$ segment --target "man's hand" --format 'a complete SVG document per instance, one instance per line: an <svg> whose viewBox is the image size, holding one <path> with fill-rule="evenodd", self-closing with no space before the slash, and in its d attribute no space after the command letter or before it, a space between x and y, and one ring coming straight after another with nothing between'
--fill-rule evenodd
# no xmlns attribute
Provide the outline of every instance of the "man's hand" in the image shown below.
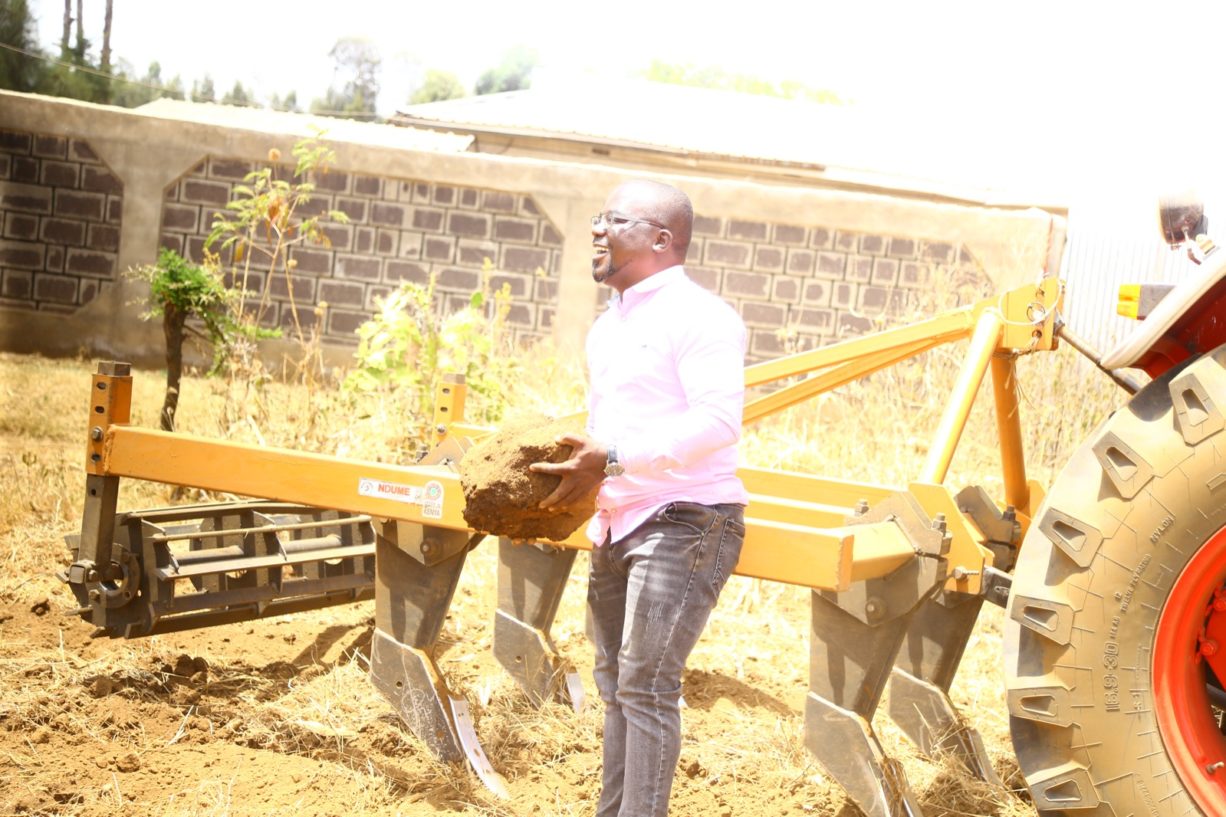
<svg viewBox="0 0 1226 817"><path fill-rule="evenodd" d="M538 462L530 465L530 470L541 473L558 475L562 477L561 483L550 495L540 502L539 507L545 509L556 506L565 506L583 499L605 478L604 470L608 455L606 448L584 434L572 433L558 437L557 443L570 445L572 449L571 458L561 463Z"/></svg>

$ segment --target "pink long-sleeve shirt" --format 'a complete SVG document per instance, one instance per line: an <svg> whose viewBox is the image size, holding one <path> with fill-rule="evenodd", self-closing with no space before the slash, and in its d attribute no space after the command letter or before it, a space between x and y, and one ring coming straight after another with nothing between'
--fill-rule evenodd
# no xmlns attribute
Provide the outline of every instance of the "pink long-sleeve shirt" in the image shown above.
<svg viewBox="0 0 1226 817"><path fill-rule="evenodd" d="M609 533L617 542L663 506L677 500L704 504L747 503L747 494L736 472L744 402L744 359L747 333L738 314L725 302L689 279L680 265L656 273L613 298L590 330L586 345L590 381L588 433L601 444L615 444L625 475L604 480L597 498L597 511L586 532L594 543L601 544Z"/></svg>

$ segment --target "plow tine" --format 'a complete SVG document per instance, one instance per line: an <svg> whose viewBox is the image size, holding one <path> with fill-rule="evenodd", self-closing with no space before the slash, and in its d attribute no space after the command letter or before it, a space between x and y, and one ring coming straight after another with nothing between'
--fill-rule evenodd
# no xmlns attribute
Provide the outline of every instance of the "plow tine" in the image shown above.
<svg viewBox="0 0 1226 817"><path fill-rule="evenodd" d="M914 549L917 556L884 577L856 583L844 592L813 591L811 600L810 685L805 708L805 745L868 817L919 817L923 814L899 763L885 755L871 724L896 656L918 607L944 579L945 565L941 556L948 550L949 538L942 523L932 524L910 495L892 495L848 522L854 525L893 521Z"/></svg>
<svg viewBox="0 0 1226 817"><path fill-rule="evenodd" d="M371 682L391 702L403 722L438 758L452 763L467 758L480 780L497 795L506 796L506 782L494 771L479 744L466 702L449 689L433 654L468 552L477 539L466 532L393 521L377 524L375 596L376 600L376 625L371 648Z"/></svg>
<svg viewBox="0 0 1226 817"><path fill-rule="evenodd" d="M514 545L506 537L499 540L499 591L493 643L494 656L536 706L559 696L567 697L576 712L584 706L585 695L580 677L571 664L559 655L549 634L577 551L540 544Z"/></svg>
<svg viewBox="0 0 1226 817"><path fill-rule="evenodd" d="M811 694L806 706L806 743L813 753L815 739L810 738L812 725L820 734L815 738L828 746L824 757L818 755L824 767L868 817L923 817L923 812L907 781L904 769L899 762L885 755L868 721L854 712L833 705L824 700L821 707Z"/></svg>
<svg viewBox="0 0 1226 817"><path fill-rule="evenodd" d="M889 716L926 755L950 754L981 780L999 786L1003 784L992 765L981 735L960 716L949 697L948 693L986 597L999 603L1002 586L1007 597L1007 585L998 585L974 595L943 590L923 602L912 621L896 661L890 683ZM1010 508L1002 512L982 487L970 486L957 493L956 501L960 510L971 518L993 553L995 566L1003 570L1012 570L1021 533L1015 512Z"/></svg>
<svg viewBox="0 0 1226 817"><path fill-rule="evenodd" d="M949 754L956 758L974 775L985 782L999 786L1003 784L993 767L980 733L966 722L956 710L945 691L912 675L899 667L894 667L890 683L890 717L926 755Z"/></svg>
<svg viewBox="0 0 1226 817"><path fill-rule="evenodd" d="M811 676L805 711L805 745L868 817L901 817L921 814L901 765L886 756L870 724L886 680L887 669L904 633L905 621L874 627L856 620L832 602L815 592L812 599Z"/></svg>
<svg viewBox="0 0 1226 817"><path fill-rule="evenodd" d="M965 722L947 694L982 606L982 597L943 592L937 596L924 602L912 621L894 666L890 681L889 716L926 755L950 754L981 780L1003 786L992 765L981 736L977 730Z"/></svg>
<svg viewBox="0 0 1226 817"><path fill-rule="evenodd" d="M469 710L467 702L462 699L451 697L449 701L454 724L463 751L471 766L487 789L503 800L511 799L506 779L495 770L485 754L478 740Z"/></svg>

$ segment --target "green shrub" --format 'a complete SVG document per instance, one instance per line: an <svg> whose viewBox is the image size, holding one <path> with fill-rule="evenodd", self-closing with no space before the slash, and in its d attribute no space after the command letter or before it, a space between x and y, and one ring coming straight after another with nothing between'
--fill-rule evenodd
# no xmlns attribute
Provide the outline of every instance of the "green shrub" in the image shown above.
<svg viewBox="0 0 1226 817"><path fill-rule="evenodd" d="M233 318L231 308L235 293L227 288L215 267L192 264L170 248L160 248L157 264L139 266L125 273L126 277L148 283L150 289L142 319L161 318L166 344L167 386L161 417L161 428L173 431L182 371L182 346L188 332L196 335L212 344L214 371L220 366L239 329ZM204 328L203 332L187 322L191 319L198 320Z"/></svg>
<svg viewBox="0 0 1226 817"><path fill-rule="evenodd" d="M389 295L376 301L378 312L358 328L359 345L355 364L342 385L349 394L367 396L403 392L416 420L410 435L423 437L433 416L435 391L445 373L463 374L468 388L467 420L484 424L498 422L505 411L510 386L519 366L512 352L505 324L511 297L507 285L491 295L485 287L471 294L468 305L447 315L438 301L434 275L425 286L405 281ZM484 269L487 274L493 267L487 258Z"/></svg>

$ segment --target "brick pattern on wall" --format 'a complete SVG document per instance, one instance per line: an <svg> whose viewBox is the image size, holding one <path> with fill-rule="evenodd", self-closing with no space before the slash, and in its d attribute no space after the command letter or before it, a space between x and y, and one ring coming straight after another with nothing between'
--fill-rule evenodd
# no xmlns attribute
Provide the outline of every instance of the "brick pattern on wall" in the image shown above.
<svg viewBox="0 0 1226 817"><path fill-rule="evenodd" d="M844 337L862 334L901 318L910 310L919 307L937 282L987 281L978 264L965 247L947 242L833 230L828 228L722 218L696 214L693 240L686 265L689 276L736 307L749 329L749 356L756 360L814 348Z"/></svg>
<svg viewBox="0 0 1226 817"><path fill-rule="evenodd" d="M314 179L317 187L305 216L336 209L347 214L351 223L326 225L331 246L303 245L295 249L294 302L303 325L312 323L316 305L326 302L324 336L327 341L356 343L355 329L372 315L377 297L386 295L404 280L425 285L433 274L443 308L453 310L467 304L472 293L482 285L482 271L486 258L494 266L487 279L492 292L508 283L513 300L507 322L517 340L549 335L556 311L562 236L527 194L351 173L333 170ZM249 162L210 156L167 190L162 213L162 243L199 262L215 214L231 199L233 189L255 166ZM266 319L284 326L291 325L290 294L283 275L277 273L270 288L273 305ZM263 287L262 275L247 279L249 287Z"/></svg>
<svg viewBox="0 0 1226 817"><path fill-rule="evenodd" d="M0 130L0 308L71 313L88 303L115 280L122 211L123 185L99 159L86 141L43 134Z"/></svg>

